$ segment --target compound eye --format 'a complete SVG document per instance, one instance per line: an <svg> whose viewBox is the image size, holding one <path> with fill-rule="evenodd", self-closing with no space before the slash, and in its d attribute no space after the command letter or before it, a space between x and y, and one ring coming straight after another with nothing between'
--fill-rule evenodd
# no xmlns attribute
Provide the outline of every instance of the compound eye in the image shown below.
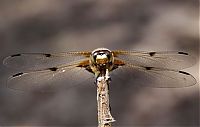
<svg viewBox="0 0 200 127"><path fill-rule="evenodd" d="M96 62L97 55L93 55L94 62L95 60Z"/></svg>
<svg viewBox="0 0 200 127"><path fill-rule="evenodd" d="M94 62L95 62L97 57L97 53L96 53L92 54L93 63Z"/></svg>
<svg viewBox="0 0 200 127"><path fill-rule="evenodd" d="M107 54L108 61L109 60L111 59L111 55L109 54Z"/></svg>

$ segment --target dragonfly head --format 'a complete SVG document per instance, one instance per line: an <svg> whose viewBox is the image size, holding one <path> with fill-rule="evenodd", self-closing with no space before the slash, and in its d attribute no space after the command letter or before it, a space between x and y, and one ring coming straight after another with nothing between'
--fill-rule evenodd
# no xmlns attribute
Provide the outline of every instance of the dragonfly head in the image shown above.
<svg viewBox="0 0 200 127"><path fill-rule="evenodd" d="M91 54L91 63L96 66L103 67L101 66L106 66L106 68L109 68L113 63L114 59L113 54L109 49L103 48L97 48L99 49L95 49Z"/></svg>

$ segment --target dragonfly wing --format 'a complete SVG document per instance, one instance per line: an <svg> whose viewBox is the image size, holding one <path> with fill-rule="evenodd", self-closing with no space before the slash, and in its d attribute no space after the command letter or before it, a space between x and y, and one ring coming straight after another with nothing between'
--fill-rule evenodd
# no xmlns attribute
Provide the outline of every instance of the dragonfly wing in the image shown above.
<svg viewBox="0 0 200 127"><path fill-rule="evenodd" d="M172 70L163 69L151 67L144 67L129 65L123 65L125 66L121 66L111 72L111 77L112 81L122 81L123 83L126 82L130 81L133 85L138 86L154 87L161 88L175 88L191 86L197 83L194 77L188 73L187 72Z"/></svg>
<svg viewBox="0 0 200 127"><path fill-rule="evenodd" d="M52 54L40 53L27 53L17 54L9 56L8 57L4 59L3 64L9 67L14 68L21 70L38 70L46 68L51 67L57 66L65 64L70 64L75 61L77 61L77 62L89 57L90 53L91 52L67 52L65 53L56 53Z"/></svg>
<svg viewBox="0 0 200 127"><path fill-rule="evenodd" d="M181 52L143 52L125 51L113 51L113 52L115 56L116 57L124 61L127 63L137 66L150 67L162 68L166 69L179 70L192 66L196 62L195 58L191 56L187 53Z"/></svg>
<svg viewBox="0 0 200 127"><path fill-rule="evenodd" d="M50 68L43 70L34 71L28 72L19 73L12 76L8 79L7 86L12 89L26 91L35 91L50 92L64 89L68 89L77 85L86 84L88 84L89 82L83 82L85 81L89 81L89 79L93 78L94 77L92 74L85 70L85 68L78 67L75 65L67 65L69 66L55 68L57 67ZM91 80L90 79L90 85L95 81Z"/></svg>

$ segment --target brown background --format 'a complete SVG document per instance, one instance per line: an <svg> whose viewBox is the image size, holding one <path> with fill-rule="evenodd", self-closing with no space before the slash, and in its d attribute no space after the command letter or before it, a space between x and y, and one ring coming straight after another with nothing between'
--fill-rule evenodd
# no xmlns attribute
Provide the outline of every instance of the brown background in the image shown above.
<svg viewBox="0 0 200 127"><path fill-rule="evenodd" d="M5 57L12 54L24 52L57 52L83 50L92 50L98 47L104 47L112 49L159 51L183 51L188 52L199 58L199 36L198 27L199 19L198 9L199 5L197 0L100 0L0 0L0 62ZM51 94L22 93L4 88L7 77L16 71L11 70L0 64L0 125L38 125L43 126L47 125L58 126L97 126L96 96L96 90L94 86L78 87L69 90ZM111 100L112 114L117 121L113 125L123 127L124 126L151 127L155 126L164 127L168 126L173 127L194 127L199 125L199 89L198 85L192 87L181 89L161 89L139 88L122 84L125 86L117 87L111 86L111 93L110 91ZM187 70L198 79L198 64ZM128 80L126 84L131 84Z"/></svg>

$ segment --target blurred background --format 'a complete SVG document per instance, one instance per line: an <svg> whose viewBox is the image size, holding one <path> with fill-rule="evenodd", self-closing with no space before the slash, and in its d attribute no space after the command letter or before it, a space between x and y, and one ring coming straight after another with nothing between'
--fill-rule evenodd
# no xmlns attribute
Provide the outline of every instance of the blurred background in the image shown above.
<svg viewBox="0 0 200 127"><path fill-rule="evenodd" d="M199 17L198 11L199 5L198 0L97 0L5 0L0 0L0 62L8 55L25 52L59 52L83 50L92 50L99 47L105 47L112 50L117 49L147 51L182 51L192 53L198 60L196 65L186 70L190 73L199 81L198 67L199 63ZM69 90L50 94L38 93L23 93L5 88L6 81L9 76L16 72L0 64L0 126L20 125L35 126L97 126L96 88L93 84L89 84L82 87L76 87ZM110 97L113 117L117 120L113 125L123 127L127 126L148 127L168 127L195 127L199 125L199 86L197 85L191 87L178 89L164 89L142 88L134 87L131 83L127 81L125 87L115 87L111 85Z"/></svg>

